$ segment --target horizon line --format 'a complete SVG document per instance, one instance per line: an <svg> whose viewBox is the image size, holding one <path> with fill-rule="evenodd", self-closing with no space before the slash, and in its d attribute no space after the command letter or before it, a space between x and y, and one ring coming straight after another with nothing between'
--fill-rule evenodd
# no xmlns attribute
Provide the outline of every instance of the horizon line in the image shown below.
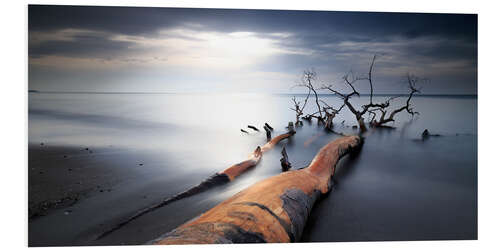
<svg viewBox="0 0 500 250"><path fill-rule="evenodd" d="M158 92L148 91L50 91L32 90L28 90L28 93L35 93L66 94L260 94L283 95L307 95L307 93L267 93L245 92L170 92L162 91ZM435 93L431 94L415 94L415 96L477 96L477 94L454 94ZM374 93L373 96L408 96L408 93ZM318 93L318 95L329 96L333 96L337 94L332 93ZM369 93L360 93L360 96L369 96Z"/></svg>

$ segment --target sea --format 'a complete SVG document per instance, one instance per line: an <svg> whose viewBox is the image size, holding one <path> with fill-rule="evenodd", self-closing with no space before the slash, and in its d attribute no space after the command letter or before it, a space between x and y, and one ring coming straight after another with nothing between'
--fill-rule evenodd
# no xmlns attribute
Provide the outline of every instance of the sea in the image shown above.
<svg viewBox="0 0 500 250"><path fill-rule="evenodd" d="M28 94L28 136L30 164L40 164L30 149L42 145L46 147L91 149L94 154L64 160L83 168L88 164L96 168L112 168L112 191L96 193L80 200L69 208L62 208L28 222L29 246L88 245L133 245L145 243L171 230L258 181L281 173L280 160L282 147L286 148L293 170L307 166L320 148L341 135L327 131L313 120L296 129L297 133L291 139L282 141L276 148L264 154L262 161L254 168L228 184L165 206L134 221L106 237L95 241L95 235L139 209L154 203L197 184L209 176L245 159L258 146L267 143L263 126L266 122L274 128L273 136L286 132L289 121L295 123L292 96L303 102L305 94L160 93L74 93L41 92ZM300 241L311 242L438 240L477 239L477 96L459 95L417 95L412 100L412 107L420 114L413 116L402 112L396 116L396 122L388 124L396 129L377 129L366 132L364 145L357 157L346 157L339 163L334 177L335 183L333 190L318 201L313 208ZM333 120L335 132L347 134L358 134L353 114L345 108ZM319 95L321 99L334 108L340 107L343 101L334 95ZM368 101L369 96L353 97L353 104L358 107ZM403 96L392 101L391 107L400 107L407 99ZM310 97L305 113L316 111L315 102ZM376 95L373 102L384 101L392 96ZM421 134L426 129L434 135L423 141ZM259 132L249 129L248 124L257 127Z"/></svg>

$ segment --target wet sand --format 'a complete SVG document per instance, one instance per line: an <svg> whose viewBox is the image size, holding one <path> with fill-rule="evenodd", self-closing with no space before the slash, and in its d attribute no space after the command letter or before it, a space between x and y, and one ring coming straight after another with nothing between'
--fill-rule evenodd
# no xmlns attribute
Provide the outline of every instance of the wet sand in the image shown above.
<svg viewBox="0 0 500 250"><path fill-rule="evenodd" d="M146 153L137 152L133 150L115 148L111 146L104 148L83 146L75 147L53 146L47 143L42 144L30 144L28 153L29 179L28 195L29 241L29 246L64 245L80 244L87 245L92 243L82 243L88 239L75 236L90 227L97 233L100 226L104 226L103 220L122 215L126 211L130 211L131 207L124 204L119 205L108 202L116 197L130 196L129 203L143 205L147 202L151 202L148 197L150 193L140 189L140 183L144 183L146 179L154 180L146 173L156 166L151 163L151 157ZM99 211L106 208L106 206L113 206L113 215L108 214L108 218L96 216L96 211L102 214L107 214ZM61 230L61 226L66 226L68 230ZM139 208L132 205L133 209Z"/></svg>
<svg viewBox="0 0 500 250"><path fill-rule="evenodd" d="M37 145L30 143L28 152L29 169L28 173L29 183L28 189L29 195L29 221L37 219L37 217L46 215L58 209L69 207L81 200L94 195L97 193L111 192L114 184L119 181L120 175L117 175L115 168L110 167L108 162L103 161L99 157L103 154L114 154L112 147L104 149L85 148L53 146L41 143ZM72 213L69 208L65 213Z"/></svg>

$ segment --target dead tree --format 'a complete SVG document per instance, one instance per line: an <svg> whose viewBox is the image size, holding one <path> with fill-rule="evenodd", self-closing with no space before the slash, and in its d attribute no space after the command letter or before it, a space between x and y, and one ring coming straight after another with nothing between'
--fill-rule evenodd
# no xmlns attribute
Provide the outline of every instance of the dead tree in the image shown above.
<svg viewBox="0 0 500 250"><path fill-rule="evenodd" d="M320 100L323 104L324 105L323 110L324 110L326 123L325 124L325 129L330 130L333 128L333 120L338 113L345 107L345 104L342 105L339 109L335 109L329 105L325 102L321 100Z"/></svg>
<svg viewBox="0 0 500 250"><path fill-rule="evenodd" d="M358 151L362 144L362 139L357 136L346 136L331 142L322 148L317 154L308 167L298 170L288 171L261 181L240 192L197 217L152 241L151 244L197 244L232 243L262 243L295 242L299 241L309 215L320 195L328 193L332 187L332 178L335 172L336 165L343 156Z"/></svg>
<svg viewBox="0 0 500 250"><path fill-rule="evenodd" d="M302 122L300 119L303 114L304 114L303 111L306 106L310 94L310 90L301 108L300 101L297 101L295 95L292 99L292 100L294 103L294 108L291 108L291 110L295 111L296 119L295 125L298 126L299 126L303 123Z"/></svg>
<svg viewBox="0 0 500 250"><path fill-rule="evenodd" d="M300 103L294 96L292 99L295 107L290 109L295 111L295 118L296 120L295 125L299 125L302 124L301 118L310 122L312 118L318 119L318 124L323 123L325 124L325 129L331 129L333 125L333 119L342 109L346 105L344 104L338 109L334 108L324 101L320 99L315 95L316 100L316 104L319 108L318 111L308 114L304 116L304 111L311 92L318 93L312 84L310 85L297 85L300 86L308 86L308 93L306 98L301 108ZM319 104L321 102L322 106ZM323 112L320 111L323 110Z"/></svg>
<svg viewBox="0 0 500 250"><path fill-rule="evenodd" d="M318 120L318 124L324 123L326 129L332 129L333 119L341 110L345 105L342 105L338 110L332 107L318 97L317 91L312 83L316 78L316 73L313 71L305 71L304 76L302 80L303 83L295 86L307 87L308 93L302 107L299 100L298 102L295 97L291 98L294 103L294 108L290 108L296 112L296 126L301 124L300 118L301 118L310 122L314 118ZM316 106L318 107L317 111L306 115L304 115L304 110L311 93L314 93Z"/></svg>
<svg viewBox="0 0 500 250"><path fill-rule="evenodd" d="M316 118L318 122L318 124L324 122L324 119L322 109L320 103L319 97L316 89L313 84L316 80L317 79L317 75L315 71L313 70L305 70L303 76L301 80L302 83L295 86L304 87L308 89L308 92L307 99L311 93L311 91L314 95L317 110L315 113L307 115L304 119L309 120L312 118ZM305 102L302 108L301 110L300 108L300 113L302 113L305 106L306 102ZM294 99L294 102L296 106L294 110L298 110L297 105L298 104Z"/></svg>
<svg viewBox="0 0 500 250"><path fill-rule="evenodd" d="M424 80L408 73L406 78L410 92L406 100L405 105L401 107L390 112L388 116L386 116L388 112L387 108L389 107L391 101L398 97L392 97L387 100L382 107L377 108L369 111L373 116L369 124L374 127L380 127L385 126L386 123L393 122L395 121L395 117L399 112L405 111L412 116L419 114L419 113L415 111L411 106L411 100L415 93L420 93L420 89L416 86L418 82ZM379 119L376 120L377 113L380 113Z"/></svg>
<svg viewBox="0 0 500 250"><path fill-rule="evenodd" d="M347 93L343 93L337 90L332 84L328 85L324 85L321 89L328 90L332 92L343 100L343 102L354 115L362 132L366 131L366 127L364 117L367 113L371 117L370 124L375 127L380 126L388 122L393 121L396 114L404 110L413 115L419 113L414 111L410 106L411 97L420 91L415 86L419 79L409 75L408 78L410 89L410 94L405 106L395 110L386 118L387 109L390 105L390 101L395 98L390 98L386 101L381 103L373 103L373 82L372 75L375 61L378 56L374 55L370 65L368 75L365 77L356 77L352 71L343 77L343 81L351 91ZM359 97L360 93L355 89L354 84L359 81L368 81L370 88L369 103L361 106L361 109L356 109L350 101L353 96ZM377 112L381 112L380 120L376 121Z"/></svg>

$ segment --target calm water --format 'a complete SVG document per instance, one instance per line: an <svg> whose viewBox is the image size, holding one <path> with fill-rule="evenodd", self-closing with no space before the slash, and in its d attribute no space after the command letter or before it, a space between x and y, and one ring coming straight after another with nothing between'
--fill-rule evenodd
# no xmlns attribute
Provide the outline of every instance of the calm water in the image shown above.
<svg viewBox="0 0 500 250"><path fill-rule="evenodd" d="M265 133L242 134L240 130L250 124L260 128L266 122L275 128L275 134L283 133L288 122L294 120L291 97L286 95L144 94L66 94L30 93L29 98L29 143L53 146L94 148L100 160L97 164L107 164L127 172L118 181L112 193L98 194L73 205L71 217L57 211L31 222L29 226L29 240L31 245L140 244L172 229L257 181L281 172L279 161L281 147L265 154L262 161L257 167L230 184L172 204L143 217L98 242L90 240L95 233L133 211L198 183L206 177L244 159L256 146L265 144ZM473 97L415 97L414 108L422 114L413 120L402 112L398 117L397 130L370 132L360 155L356 158L347 158L342 161L337 173L335 190L315 205L304 234L302 241L426 240L433 239L477 239L477 99ZM305 167L321 147L338 136L325 133L313 123L300 129L292 140L281 142L286 146L293 168ZM355 124L352 114L345 109L334 121L336 130L346 133L356 133L350 126ZM443 135L424 142L418 140L424 129ZM324 96L323 100L340 107L340 100L332 96ZM145 167L137 169L136 162L143 162ZM355 102L362 103L367 97L362 97ZM385 96L374 100L386 100ZM345 119L345 126L339 125Z"/></svg>

